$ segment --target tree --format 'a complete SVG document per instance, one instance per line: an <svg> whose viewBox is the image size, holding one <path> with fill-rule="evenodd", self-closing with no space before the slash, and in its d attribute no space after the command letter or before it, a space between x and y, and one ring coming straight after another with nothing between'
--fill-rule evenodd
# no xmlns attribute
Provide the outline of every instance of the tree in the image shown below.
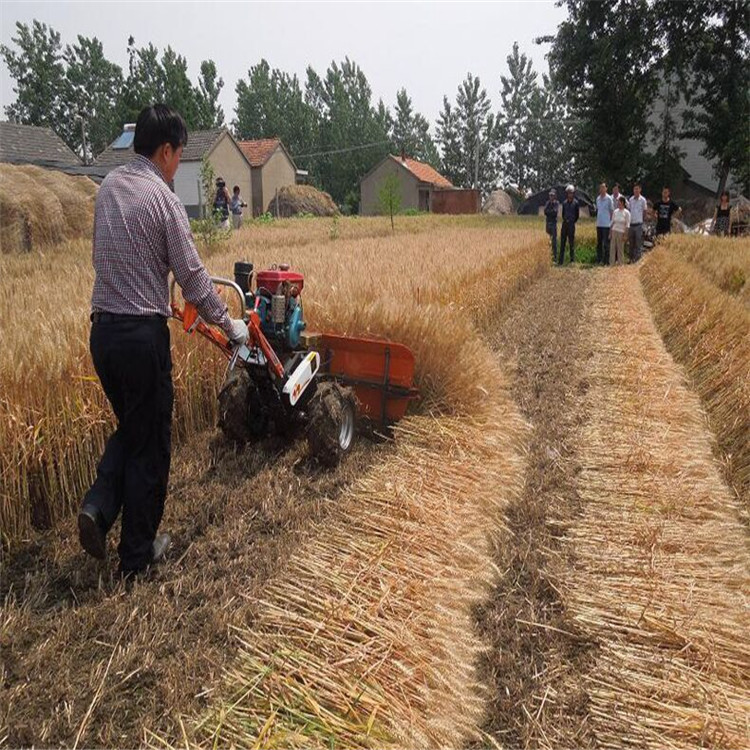
<svg viewBox="0 0 750 750"><path fill-rule="evenodd" d="M395 112L390 131L394 147L397 153L403 152L407 155L438 168L440 164L440 157L436 146L429 132L429 123L423 115L413 112L412 102L405 89L401 88L397 93Z"/></svg>
<svg viewBox="0 0 750 750"><path fill-rule="evenodd" d="M198 129L208 129L217 128L224 125L224 113L222 108L218 103L218 99L224 84L223 78L218 77L216 66L213 60L206 60L201 63L197 95L198 111Z"/></svg>
<svg viewBox="0 0 750 750"><path fill-rule="evenodd" d="M364 73L355 62L346 58L341 64L331 63L323 78L308 66L305 99L314 112L319 129L318 157L312 162L322 184L338 203L346 203L353 213L358 209L359 197L358 181L371 167L388 154L389 142L383 105L373 106L371 89Z"/></svg>
<svg viewBox="0 0 750 750"><path fill-rule="evenodd" d="M382 214L390 217L392 231L395 231L394 217L401 209L402 201L401 184L396 173L390 173L382 182L378 191L378 197L379 207Z"/></svg>
<svg viewBox="0 0 750 750"><path fill-rule="evenodd" d="M684 9L690 17L682 22L695 24L696 16L704 22L696 29L692 29L691 45L682 57L690 85L686 88L688 105L684 118L685 129L681 135L700 140L704 145L701 153L709 159L717 162L718 194L725 189L730 171L734 171L746 194L750 191L750 99L748 95L750 88L750 5L740 0L703 0L699 3L691 3Z"/></svg>
<svg viewBox="0 0 750 750"><path fill-rule="evenodd" d="M593 0L566 0L568 19L561 24L555 37L539 40L552 42L549 60L554 82L564 90L575 122L575 136L571 141L574 156L592 186L603 177L624 182L639 178L645 167L649 112L660 80L653 70L661 51L656 41L656 17L646 0L623 0L617 3L603 3Z"/></svg>
<svg viewBox="0 0 750 750"><path fill-rule="evenodd" d="M280 138L292 155L309 153L317 150L317 133L315 112L306 101L297 76L291 76L280 70L271 68L266 60L250 68L247 81L241 80L236 84L237 103L233 128L241 139Z"/></svg>
<svg viewBox="0 0 750 750"><path fill-rule="evenodd" d="M17 52L5 45L0 45L0 55L4 60L10 75L15 81L16 101L4 108L8 119L17 123L57 128L62 118L61 96L63 91L64 71L60 34L47 25L34 20L31 27L17 21L16 26L17 35L11 40L19 49Z"/></svg>
<svg viewBox="0 0 750 750"><path fill-rule="evenodd" d="M187 61L185 57L177 53L168 45L162 56L160 65L162 79L163 103L177 110L183 117L189 130L195 130L201 127L198 91L193 87L187 72ZM144 102L148 104L152 102Z"/></svg>
<svg viewBox="0 0 750 750"><path fill-rule="evenodd" d="M501 76L501 95L502 109L498 119L498 132L502 145L499 157L499 166L505 180L516 185L523 195L534 180L531 156L539 145L538 139L533 138L535 127L534 116L544 116L544 98L538 90L537 75L533 70L532 63L525 54L519 54L518 42L514 42L511 54L506 58L509 74ZM537 112L531 112L535 104Z"/></svg>
<svg viewBox="0 0 750 750"><path fill-rule="evenodd" d="M64 55L66 67L62 91L62 108L65 114L59 125L58 134L88 162L105 148L120 131L122 125L117 116L117 106L122 93L123 77L121 68L107 60L104 55L102 43L96 38L91 39L78 35L77 44L67 46Z"/></svg>
<svg viewBox="0 0 750 750"><path fill-rule="evenodd" d="M458 89L454 109L444 97L444 107L438 119L437 139L443 150L443 166L445 174L454 184L465 187L475 187L486 193L494 184L496 173L496 127L494 115L490 112L491 104L485 89L481 87L480 79L469 73Z"/></svg>

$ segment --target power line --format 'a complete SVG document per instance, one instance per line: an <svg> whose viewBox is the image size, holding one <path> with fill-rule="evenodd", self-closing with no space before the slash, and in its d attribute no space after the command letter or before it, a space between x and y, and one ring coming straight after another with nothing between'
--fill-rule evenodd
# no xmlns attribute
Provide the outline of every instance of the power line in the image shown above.
<svg viewBox="0 0 750 750"><path fill-rule="evenodd" d="M313 157L347 153L354 151L367 149L383 145L391 144L391 140L385 140L383 141L373 142L365 144L326 151L316 152L293 156L293 159L296 160Z"/></svg>

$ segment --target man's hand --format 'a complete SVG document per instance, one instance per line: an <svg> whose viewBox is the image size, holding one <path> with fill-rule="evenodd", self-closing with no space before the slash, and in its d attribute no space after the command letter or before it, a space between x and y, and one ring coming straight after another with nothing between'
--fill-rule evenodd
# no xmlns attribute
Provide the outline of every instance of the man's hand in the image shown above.
<svg viewBox="0 0 750 750"><path fill-rule="evenodd" d="M229 333L229 337L232 342L237 345L245 344L249 335L247 324L243 320L235 319L231 319L231 330Z"/></svg>

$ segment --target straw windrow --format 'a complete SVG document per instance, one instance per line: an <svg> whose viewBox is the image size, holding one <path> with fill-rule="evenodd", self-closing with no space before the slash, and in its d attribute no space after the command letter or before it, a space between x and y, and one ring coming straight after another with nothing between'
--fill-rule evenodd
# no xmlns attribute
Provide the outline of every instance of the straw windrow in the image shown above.
<svg viewBox="0 0 750 750"><path fill-rule="evenodd" d="M576 623L598 646L595 663L583 680L590 700L590 724L600 746L649 748L710 746L740 749L750 744L750 657L744 636L750 629L746 600L750 585L750 559L737 507L711 456L711 442L697 397L690 392L657 335L634 270L598 276L589 323L591 335L601 339L590 367L590 388L585 399L591 416L581 436L583 470L578 484L584 512L568 533L577 561L566 582L566 604Z"/></svg>
<svg viewBox="0 0 750 750"><path fill-rule="evenodd" d="M725 473L739 497L746 513L750 512L750 309L738 299L718 288L704 273L704 260L695 265L682 256L684 240L680 239L653 253L641 270L641 279L658 328L671 355L686 368L692 384L706 408L721 451ZM729 247L724 249L726 263L742 264L742 246L734 240L725 240ZM725 253L733 248L738 251L734 257Z"/></svg>

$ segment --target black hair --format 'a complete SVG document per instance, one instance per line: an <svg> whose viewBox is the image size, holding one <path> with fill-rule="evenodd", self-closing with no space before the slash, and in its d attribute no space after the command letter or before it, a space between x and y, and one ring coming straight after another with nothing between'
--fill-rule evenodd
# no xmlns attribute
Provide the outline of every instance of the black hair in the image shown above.
<svg viewBox="0 0 750 750"><path fill-rule="evenodd" d="M136 123L134 139L134 150L137 154L148 157L152 156L159 147L166 143L170 144L174 149L187 144L188 137L187 128L184 120L178 112L163 104L156 104L145 107L139 114Z"/></svg>
<svg viewBox="0 0 750 750"><path fill-rule="evenodd" d="M642 187L640 182L636 182L633 184L633 188L638 187Z"/></svg>
<svg viewBox="0 0 750 750"><path fill-rule="evenodd" d="M624 206L628 203L627 202L626 198L622 195L620 195L618 199L618 202Z"/></svg>
<svg viewBox="0 0 750 750"><path fill-rule="evenodd" d="M728 190L725 190L721 192L720 197L720 201L722 197L726 195L728 202L730 199L730 194Z"/></svg>
<svg viewBox="0 0 750 750"><path fill-rule="evenodd" d="M237 185L236 184L233 188L233 193L237 193L240 192L240 187Z"/></svg>

